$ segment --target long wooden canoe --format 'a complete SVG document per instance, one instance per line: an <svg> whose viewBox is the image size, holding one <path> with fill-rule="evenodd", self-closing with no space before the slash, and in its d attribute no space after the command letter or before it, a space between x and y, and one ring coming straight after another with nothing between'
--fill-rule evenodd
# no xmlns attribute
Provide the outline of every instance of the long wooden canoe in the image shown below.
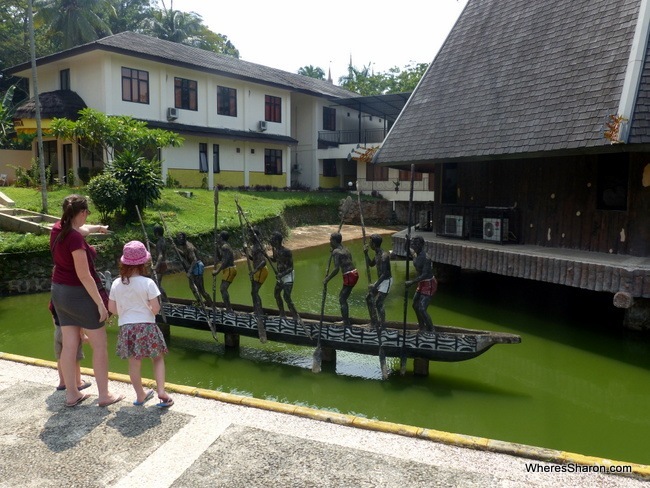
<svg viewBox="0 0 650 488"><path fill-rule="evenodd" d="M521 342L520 336L511 333L476 330L447 326L435 325L436 332L417 332L417 324L408 324L405 340L402 332L403 324L395 322L387 322L385 328L381 333L381 343L387 357L400 357L404 349L406 357L451 362L472 359L482 354L496 344L516 344ZM188 300L172 299L163 304L167 324L209 331L208 320L218 332L254 337L258 337L258 324L252 306L233 305L234 311L229 313L223 307L203 308ZM367 320L351 318L352 326L344 327L340 317L325 316L321 334L321 346L330 348L375 356L379 354L379 344L377 331L371 328ZM320 315L301 313L302 325L296 322L289 316L281 318L276 310L264 309L263 319L268 340L304 346L316 346Z"/></svg>

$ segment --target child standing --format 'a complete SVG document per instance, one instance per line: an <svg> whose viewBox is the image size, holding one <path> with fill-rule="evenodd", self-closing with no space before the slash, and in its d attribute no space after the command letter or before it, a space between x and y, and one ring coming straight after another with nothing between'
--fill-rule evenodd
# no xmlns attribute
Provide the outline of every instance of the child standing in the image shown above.
<svg viewBox="0 0 650 488"><path fill-rule="evenodd" d="M154 391L145 392L142 385L141 370L141 362L143 358L152 358L153 368L159 402L156 406L163 408L172 406L174 402L164 389L165 379L164 356L168 351L164 338L155 322L155 315L160 311L160 292L154 281L146 276L146 266L151 262L151 256L141 241L130 241L123 247L123 254L120 259L120 277L114 280L110 292L108 310L118 316L119 331L117 343L117 355L129 361L129 375L137 397L133 404L137 406L143 405L153 397Z"/></svg>

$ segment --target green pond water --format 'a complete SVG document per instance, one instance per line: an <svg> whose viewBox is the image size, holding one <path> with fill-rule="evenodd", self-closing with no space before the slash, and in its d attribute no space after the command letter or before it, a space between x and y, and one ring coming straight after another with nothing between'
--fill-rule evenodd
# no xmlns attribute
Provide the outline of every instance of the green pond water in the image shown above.
<svg viewBox="0 0 650 488"><path fill-rule="evenodd" d="M399 359L389 359L390 379L382 381L377 357L338 352L336 367L324 365L321 374L311 373L313 348L290 346L242 337L240 350L225 350L223 344L215 343L208 332L173 327L167 364L167 381L405 424L532 445L631 462L650 464L650 451L647 446L650 435L650 341L647 336L613 327L622 317L609 306L612 296L475 273L464 273L454 284L441 284L429 310L435 323L519 334L523 343L515 345L497 345L476 359L454 363L431 362L429 377L413 377L411 360L406 376L399 375ZM0 351L52 360L52 324L47 309L48 293L0 298ZM294 252L296 280L293 296L298 310L319 312L323 277L329 255L327 246ZM393 273L397 280L387 300L387 319L403 320L405 262L393 262ZM364 297L366 283L360 243L349 243L362 277L350 299L351 315L367 317ZM233 302L251 304L250 287L244 262L230 291ZM191 298L185 275L166 276L163 283L169 295ZM330 283L326 313L338 314L338 292L341 282L339 275ZM272 276L261 289L264 307L274 307ZM127 374L127 362L111 355L110 370ZM109 349L114 350L118 326L108 326ZM144 362L143 376L152 378L150 363ZM206 289L211 290L211 274L206 271ZM89 347L83 365L91 367ZM409 304L408 321L416 321Z"/></svg>

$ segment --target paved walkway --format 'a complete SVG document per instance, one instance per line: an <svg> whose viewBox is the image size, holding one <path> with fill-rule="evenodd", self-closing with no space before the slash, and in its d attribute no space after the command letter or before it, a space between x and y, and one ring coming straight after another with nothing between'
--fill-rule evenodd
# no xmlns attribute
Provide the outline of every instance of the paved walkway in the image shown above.
<svg viewBox="0 0 650 488"><path fill-rule="evenodd" d="M187 387L169 385L176 404L168 410L157 409L152 401L144 407L132 406L133 392L124 375L111 374L111 390L128 395L124 401L106 408L97 407L95 385L88 390L94 397L74 408L64 408L64 393L55 391L58 377L53 363L0 353L0 487L230 487L518 487L633 487L649 486L645 482L627 477L590 472L572 472L581 467L572 462L594 462L594 458L565 457L563 465L530 459L536 457L550 459L557 452L373 421L300 407ZM650 476L650 466L633 465L637 475ZM472 444L476 446L481 443L500 452L458 447ZM526 466L534 466L547 472L529 473ZM431 439L412 437L414 431ZM503 453L523 453L527 458ZM606 466L607 460L595 460Z"/></svg>

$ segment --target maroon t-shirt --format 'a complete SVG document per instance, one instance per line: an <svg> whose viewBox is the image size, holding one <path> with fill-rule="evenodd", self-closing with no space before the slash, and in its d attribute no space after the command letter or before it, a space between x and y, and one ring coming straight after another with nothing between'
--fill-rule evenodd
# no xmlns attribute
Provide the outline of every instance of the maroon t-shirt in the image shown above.
<svg viewBox="0 0 650 488"><path fill-rule="evenodd" d="M93 263L96 258L96 252L93 246L88 245L82 235L77 231L73 229L62 239L56 240L61 231L61 223L59 220L52 228L50 239L50 245L52 252L53 260L55 265L52 278L54 283L72 286L83 286L76 273L72 253L79 249L85 249L89 268L94 279L97 283L97 274L94 270L94 265Z"/></svg>

